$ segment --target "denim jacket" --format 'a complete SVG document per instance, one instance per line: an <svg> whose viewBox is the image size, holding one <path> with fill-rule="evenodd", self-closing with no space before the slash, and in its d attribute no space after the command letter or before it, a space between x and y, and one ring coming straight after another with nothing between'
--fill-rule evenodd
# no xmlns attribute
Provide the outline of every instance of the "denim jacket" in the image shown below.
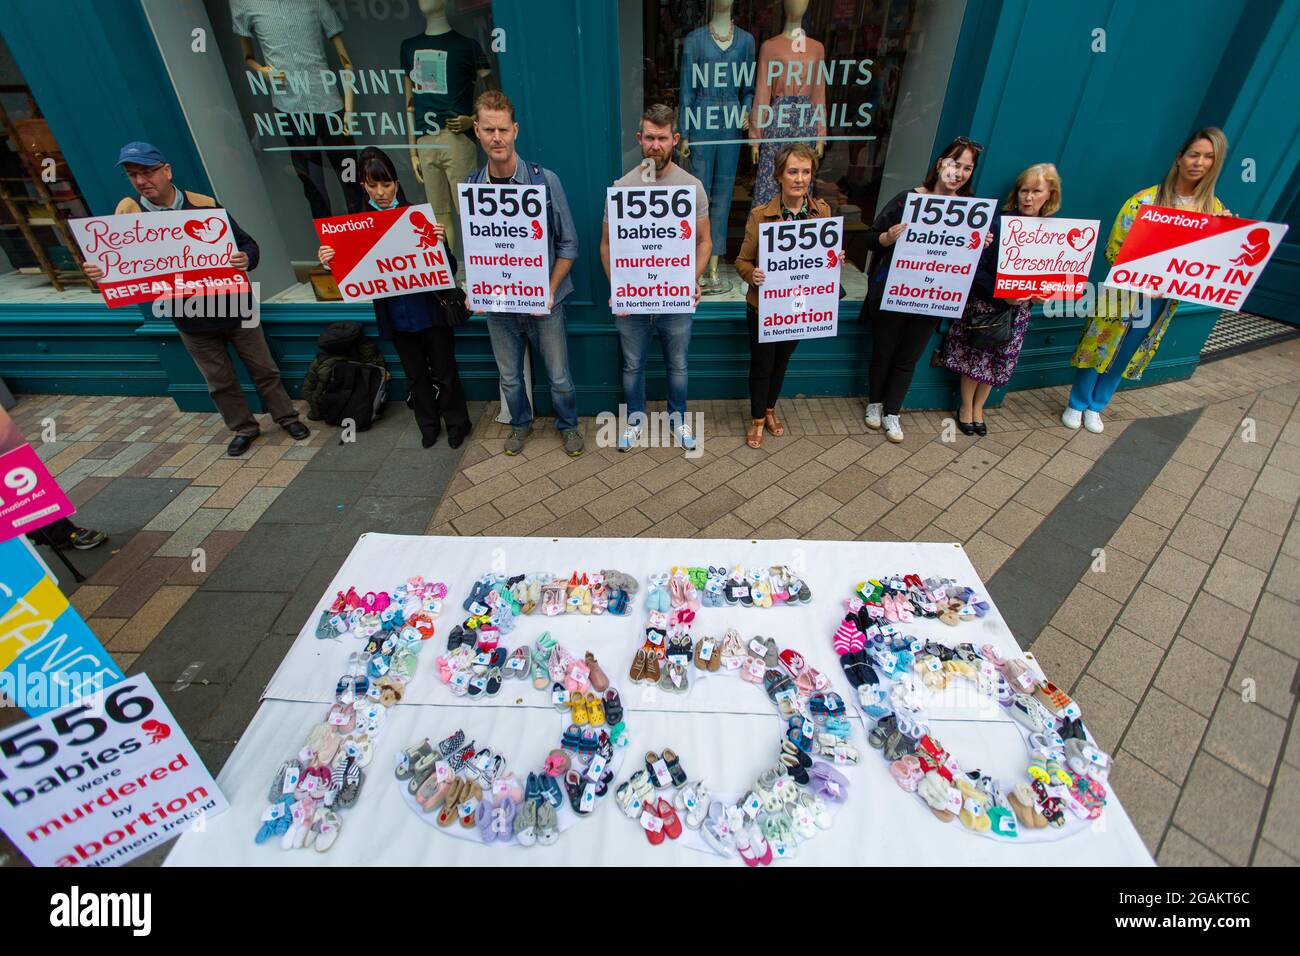
<svg viewBox="0 0 1300 956"><path fill-rule="evenodd" d="M751 33L733 26L733 42L724 52L713 39L708 25L692 31L684 41L680 58L681 83L678 125L683 139L692 143L743 138L747 135L740 127L740 116L749 114L754 97L756 60L755 41ZM703 78L697 77L695 67L698 63L706 72ZM717 63L724 64L721 79L715 72ZM712 118L707 109L712 106L720 107ZM722 80L717 86L712 83L718 79Z"/></svg>
<svg viewBox="0 0 1300 956"><path fill-rule="evenodd" d="M557 176L551 171L516 155L516 167L511 181L523 185L545 185L547 189L547 211L548 259L553 270L557 257L576 261L578 257L578 242L576 226L563 188ZM570 271L555 290L553 306L557 306L574 290ZM465 181L469 183L489 183L487 165L470 173Z"/></svg>

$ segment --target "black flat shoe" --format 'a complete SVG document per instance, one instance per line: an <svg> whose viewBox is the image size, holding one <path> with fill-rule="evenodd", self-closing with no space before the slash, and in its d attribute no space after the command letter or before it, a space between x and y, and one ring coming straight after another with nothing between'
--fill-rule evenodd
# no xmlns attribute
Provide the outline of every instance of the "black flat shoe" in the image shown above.
<svg viewBox="0 0 1300 956"><path fill-rule="evenodd" d="M973 425L973 430L976 435L982 437L988 434L987 424L983 422L975 422Z"/></svg>
<svg viewBox="0 0 1300 956"><path fill-rule="evenodd" d="M229 443L227 449L228 456L233 457L238 457L243 455L251 445L257 436L250 436L236 435Z"/></svg>
<svg viewBox="0 0 1300 956"><path fill-rule="evenodd" d="M285 429L291 438L298 441L306 439L310 436L310 430L298 420L285 426Z"/></svg>
<svg viewBox="0 0 1300 956"><path fill-rule="evenodd" d="M441 432L436 432L431 435L433 436L425 435L422 436L422 447L426 449L431 447L436 444L440 436Z"/></svg>
<svg viewBox="0 0 1300 956"><path fill-rule="evenodd" d="M969 436L976 434L976 428L974 424L969 422L963 422L958 419L957 422L958 429L964 434Z"/></svg>
<svg viewBox="0 0 1300 956"><path fill-rule="evenodd" d="M448 444L451 449L458 449L464 442L469 433L468 431L464 433L453 433L449 432L448 437Z"/></svg>

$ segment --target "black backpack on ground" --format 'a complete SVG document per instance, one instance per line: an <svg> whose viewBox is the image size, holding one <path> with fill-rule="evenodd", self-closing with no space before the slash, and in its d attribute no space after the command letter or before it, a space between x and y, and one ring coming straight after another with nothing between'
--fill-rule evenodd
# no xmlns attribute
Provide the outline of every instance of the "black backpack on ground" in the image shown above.
<svg viewBox="0 0 1300 956"><path fill-rule="evenodd" d="M302 390L311 408L310 417L338 426L351 419L358 431L365 431L381 416L388 399L389 376L382 355L376 346L364 336L359 323L346 321L331 324L322 333L318 341L321 351L309 370Z"/></svg>

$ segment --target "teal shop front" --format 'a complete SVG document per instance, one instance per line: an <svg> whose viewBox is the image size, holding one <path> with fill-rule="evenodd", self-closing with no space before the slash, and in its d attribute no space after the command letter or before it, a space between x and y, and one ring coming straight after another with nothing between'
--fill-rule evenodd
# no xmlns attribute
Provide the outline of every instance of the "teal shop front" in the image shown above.
<svg viewBox="0 0 1300 956"><path fill-rule="evenodd" d="M1236 215L1295 223L1300 201L1300 115L1291 102L1300 83L1300 0L1261 0L1241 5L1185 0L1174 18L1162 0L1099 3L1083 0L629 0L460 0L323 0L364 86L346 99L378 124L358 131L353 145L382 145L400 162L403 188L416 203L432 192L407 159L402 87L403 41L417 41L444 12L452 31L479 45L476 86L499 85L517 105L520 155L554 169L565 186L582 242L570 305L569 345L582 415L616 408L621 399L619 350L598 250L605 187L639 160L633 137L644 104L661 100L682 108L690 153L681 160L717 187L718 285L732 287L706 295L695 317L690 357L692 398L741 398L746 394L748 362L742 293L730 265L759 186L764 138L822 140L825 153L818 188L847 219L849 259L838 337L800 344L786 376L786 395L862 395L870 338L857 318L865 287L860 232L892 194L919 182L936 148L963 134L985 145L975 179L975 194L1002 198L1022 167L1055 161L1063 180L1062 216L1100 218L1104 233L1127 196L1160 180L1183 137L1198 125L1221 125L1232 143L1217 193ZM214 194L262 244L262 321L291 393L300 385L323 325L347 317L374 327L370 307L315 301L305 281L316 243L293 145L275 120L281 104L246 73L244 30L252 57L269 60L263 37L231 11L263 0L0 0L0 31L93 212L110 212L128 185L113 164L121 141L139 138L157 143L172 161L178 186ZM87 293L33 302L6 292L0 303L0 374L15 392L171 395L183 410L211 410L204 385L169 320L105 308ZM719 77L692 60L710 32L717 51L750 41L759 56L793 18L841 69L826 90L825 129L779 121L758 135L727 120L725 96L746 94L700 77ZM1010 389L1067 383L1081 319L1035 316ZM1191 376L1216 312L1182 308L1143 383ZM1300 229L1294 230L1246 308L1292 322L1300 285ZM497 396L496 372L484 324L475 320L458 334L458 361L471 399ZM922 358L906 404L913 408L950 408L956 382ZM751 103L798 105L798 79L755 72ZM345 212L346 194L326 148L319 176L333 215ZM651 398L663 398L663 364L652 358L648 385ZM337 47L319 40L331 71L342 66ZM406 395L399 364L390 350L396 398ZM454 63L457 52L427 54L415 63ZM545 373L537 367L535 398L546 409ZM724 119L704 123L712 104Z"/></svg>

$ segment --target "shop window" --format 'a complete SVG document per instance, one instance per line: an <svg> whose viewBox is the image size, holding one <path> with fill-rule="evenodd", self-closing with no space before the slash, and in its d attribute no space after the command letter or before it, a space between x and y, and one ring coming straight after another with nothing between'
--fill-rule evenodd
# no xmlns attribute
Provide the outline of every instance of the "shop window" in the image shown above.
<svg viewBox="0 0 1300 956"><path fill-rule="evenodd" d="M468 118L476 93L497 84L490 0L203 0L220 66L216 73L190 50L191 25L168 0L143 0L216 195L251 233L250 219L260 216L275 223L256 236L262 244L264 294L277 293L270 301L308 300L328 293L329 281L308 284L318 242L311 220L362 210L367 203L356 169L357 154L366 146L381 146L395 162L404 195L410 202L431 202L439 219L454 228L455 188L483 159ZM227 141L233 113L244 138L237 144ZM277 266L286 280L267 290L267 279ZM266 233L274 237L271 249L262 238Z"/></svg>
<svg viewBox="0 0 1300 956"><path fill-rule="evenodd" d="M900 189L911 187L927 167L965 3L933 0L621 0L620 19L623 84L622 120L625 169L641 158L634 138L644 106L660 102L676 107L683 142L676 160L702 181L709 196L713 253L703 286L709 300L739 301L745 292L731 265L740 246L749 211L777 194L771 168L777 150L787 142L807 142L822 153L814 191L846 222L844 285L850 299L864 296L867 251L862 237L878 206Z"/></svg>

